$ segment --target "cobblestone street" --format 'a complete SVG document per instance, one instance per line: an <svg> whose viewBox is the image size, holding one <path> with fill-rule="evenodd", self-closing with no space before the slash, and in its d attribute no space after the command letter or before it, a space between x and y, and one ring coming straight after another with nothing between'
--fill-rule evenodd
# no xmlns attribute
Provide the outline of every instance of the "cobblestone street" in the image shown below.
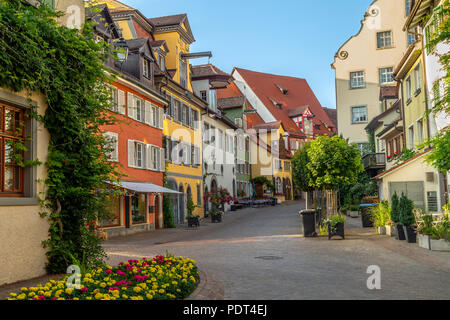
<svg viewBox="0 0 450 320"><path fill-rule="evenodd" d="M202 221L200 229L188 229L185 225L172 230L159 230L155 232L110 240L104 244L112 265L131 258L151 257L157 254L171 253L196 259L201 272L201 283L191 299L351 299L448 299L450 295L450 253L425 251L414 244L409 244L384 236L375 235L372 229L362 229L360 219L348 218L346 228L346 240L329 240L325 237L311 239L302 237L301 218L298 213L304 206L304 202L291 202L277 207L251 208L226 214L222 224L212 224L208 221ZM367 268L374 264L381 268L381 290L369 290L366 284L368 277Z"/></svg>

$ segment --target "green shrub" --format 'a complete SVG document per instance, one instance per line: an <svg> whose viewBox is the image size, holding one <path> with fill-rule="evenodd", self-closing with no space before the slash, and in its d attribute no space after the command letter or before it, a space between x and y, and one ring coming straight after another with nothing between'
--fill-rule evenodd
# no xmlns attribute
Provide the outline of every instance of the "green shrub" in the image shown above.
<svg viewBox="0 0 450 320"><path fill-rule="evenodd" d="M398 223L400 222L399 203L399 199L397 193L395 193L393 194L391 202L392 202L391 211L391 219L394 223Z"/></svg>
<svg viewBox="0 0 450 320"><path fill-rule="evenodd" d="M172 204L170 196L164 196L163 201L163 214L164 224L164 228L175 228L174 220L173 217L173 213Z"/></svg>
<svg viewBox="0 0 450 320"><path fill-rule="evenodd" d="M378 206L371 208L370 212L371 214L371 218L374 223L375 228L376 227L382 227L386 225L387 223L391 218L391 207L390 207L388 202L386 201L382 201L382 202L378 204Z"/></svg>
<svg viewBox="0 0 450 320"><path fill-rule="evenodd" d="M414 203L403 194L402 195L399 202L399 221L402 225L407 226L411 226L415 224L415 218L413 212L414 207Z"/></svg>

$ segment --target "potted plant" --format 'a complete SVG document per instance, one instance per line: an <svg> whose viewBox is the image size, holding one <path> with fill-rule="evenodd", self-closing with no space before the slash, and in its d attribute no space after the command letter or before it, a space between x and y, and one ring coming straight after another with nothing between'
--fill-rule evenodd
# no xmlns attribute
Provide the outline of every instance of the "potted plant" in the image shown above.
<svg viewBox="0 0 450 320"><path fill-rule="evenodd" d="M213 209L210 213L211 217L211 220L213 223L218 222L222 222L222 217L224 210L225 203L226 204L230 204L233 200L233 199L227 189L221 188L215 192L210 193L209 196L210 201L213 205ZM219 210L219 208L221 209L223 210Z"/></svg>
<svg viewBox="0 0 450 320"><path fill-rule="evenodd" d="M417 230L419 247L429 250L431 250L431 238L433 234L433 219L432 215L428 214L422 214L420 218L421 218L420 224L419 222Z"/></svg>
<svg viewBox="0 0 450 320"><path fill-rule="evenodd" d="M199 208L199 206L195 205L192 199L193 198L188 198L187 203L187 209L188 213L187 217L188 223L188 227L199 227L200 225L200 216L198 215L194 215L193 212L196 208Z"/></svg>
<svg viewBox="0 0 450 320"><path fill-rule="evenodd" d="M406 240L404 232L403 226L400 222L400 214L399 199L397 193L394 193L393 197L392 197L391 218L395 224L396 233L395 231L396 238L398 240Z"/></svg>
<svg viewBox="0 0 450 320"><path fill-rule="evenodd" d="M414 203L403 194L402 195L399 202L400 212L399 210L400 222L403 226L404 231L406 239L408 243L416 243L417 240L416 237L415 219L413 212L414 207Z"/></svg>
<svg viewBox="0 0 450 320"><path fill-rule="evenodd" d="M346 218L342 215L336 215L328 217L323 223L328 229L328 237L329 241L333 236L341 236L343 240L344 238L345 240L345 234L344 230Z"/></svg>
<svg viewBox="0 0 450 320"><path fill-rule="evenodd" d="M391 237L396 237L396 227L394 222L390 219L391 220L387 220L386 225L386 235L390 236Z"/></svg>
<svg viewBox="0 0 450 320"><path fill-rule="evenodd" d="M349 207L349 211L350 217L355 218L359 217L359 205L352 205Z"/></svg>
<svg viewBox="0 0 450 320"><path fill-rule="evenodd" d="M430 242L430 246L431 250L436 251L450 251L450 216L447 212L442 219L438 222L433 225L431 238Z"/></svg>
<svg viewBox="0 0 450 320"><path fill-rule="evenodd" d="M377 230L377 233L381 235L386 235L387 231L386 229L386 225L387 221L389 221L391 217L390 207L387 201L382 201L382 202L377 205L377 206L372 208L370 212L372 221L373 221L374 225Z"/></svg>

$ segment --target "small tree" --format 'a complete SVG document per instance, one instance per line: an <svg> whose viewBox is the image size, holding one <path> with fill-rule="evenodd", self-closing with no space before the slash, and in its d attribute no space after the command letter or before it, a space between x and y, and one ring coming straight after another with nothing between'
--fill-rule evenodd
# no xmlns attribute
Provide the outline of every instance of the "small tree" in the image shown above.
<svg viewBox="0 0 450 320"><path fill-rule="evenodd" d="M395 192L391 200L392 204L391 215L391 219L394 223L398 223L400 222L399 205L399 199L397 193Z"/></svg>
<svg viewBox="0 0 450 320"><path fill-rule="evenodd" d="M399 215L400 223L405 226L411 226L415 224L415 220L413 212L414 206L414 205L413 201L409 199L403 194L402 195L399 202Z"/></svg>
<svg viewBox="0 0 450 320"><path fill-rule="evenodd" d="M309 161L307 164L308 174L310 176L309 183L310 187L325 191L328 190L336 191L341 186L355 184L358 179L358 175L364 170L359 150L354 144L350 145L347 141L337 136L330 137L328 136L321 136L311 143L307 149L307 154ZM325 206L322 202L322 208Z"/></svg>

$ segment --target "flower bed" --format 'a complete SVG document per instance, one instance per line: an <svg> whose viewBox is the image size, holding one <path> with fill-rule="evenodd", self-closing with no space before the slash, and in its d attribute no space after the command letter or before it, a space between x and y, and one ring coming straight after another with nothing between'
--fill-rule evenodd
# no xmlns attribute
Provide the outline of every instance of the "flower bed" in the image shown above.
<svg viewBox="0 0 450 320"><path fill-rule="evenodd" d="M116 267L106 266L82 275L80 290L67 288L66 281L69 275L59 281L51 280L46 284L28 288L22 288L20 293L11 293L8 300L175 300L187 298L196 288L199 277L197 268L194 260L182 257L177 258L173 257L157 256L153 259L131 260L125 263L121 263Z"/></svg>

